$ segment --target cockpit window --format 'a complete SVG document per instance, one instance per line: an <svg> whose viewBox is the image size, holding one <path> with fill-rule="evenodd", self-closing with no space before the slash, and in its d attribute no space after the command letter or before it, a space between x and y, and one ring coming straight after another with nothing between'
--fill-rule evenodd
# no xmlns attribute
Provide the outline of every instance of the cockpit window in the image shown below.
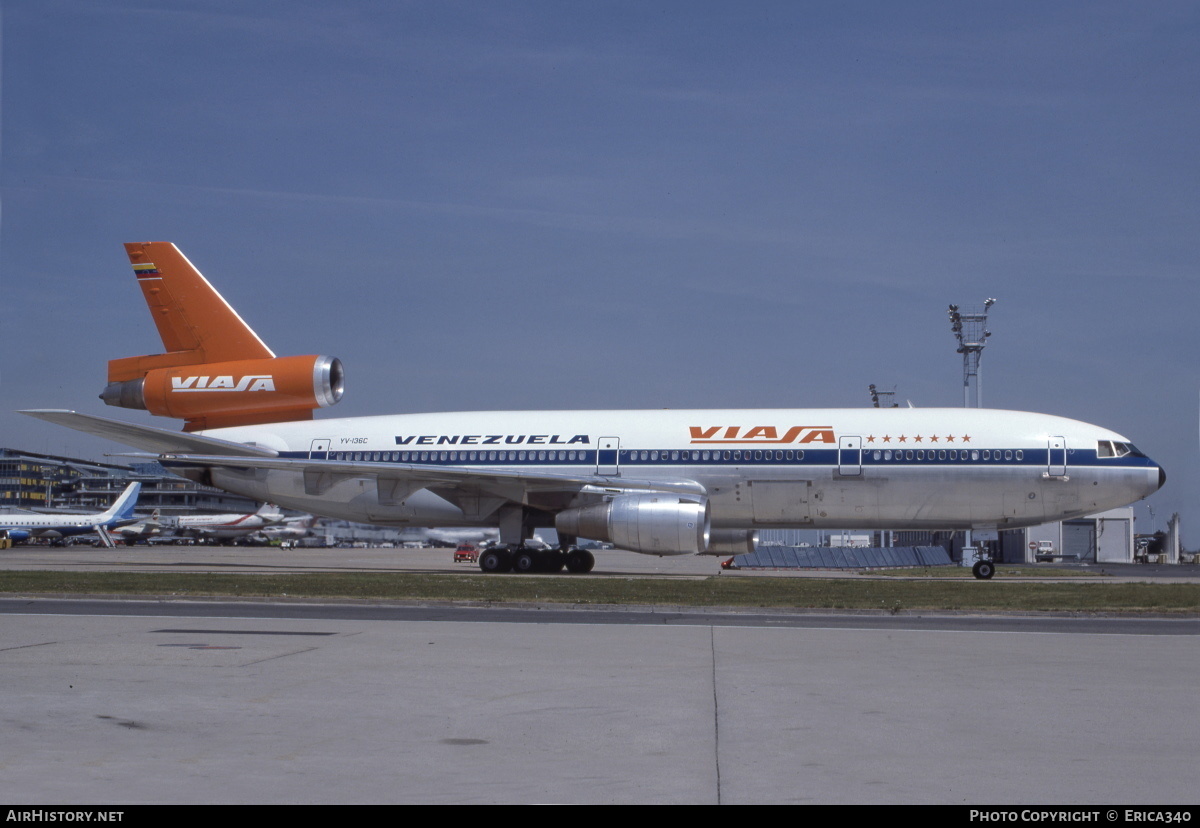
<svg viewBox="0 0 1200 828"><path fill-rule="evenodd" d="M1102 440L1098 442L1097 453L1097 458L1120 457L1124 457L1129 455L1140 456L1145 456L1131 444L1123 442Z"/></svg>

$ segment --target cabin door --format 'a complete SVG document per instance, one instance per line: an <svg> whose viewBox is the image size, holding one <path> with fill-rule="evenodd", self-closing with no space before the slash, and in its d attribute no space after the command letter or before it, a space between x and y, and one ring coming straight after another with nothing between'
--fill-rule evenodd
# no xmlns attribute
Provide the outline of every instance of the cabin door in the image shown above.
<svg viewBox="0 0 1200 828"><path fill-rule="evenodd" d="M847 476L857 476L862 474L862 438L858 436L843 436L839 438L838 461L838 470L840 475Z"/></svg>
<svg viewBox="0 0 1200 828"><path fill-rule="evenodd" d="M619 475L618 457L619 453L619 437L601 437L598 441L597 461L596 474L603 476L615 476Z"/></svg>
<svg viewBox="0 0 1200 828"><path fill-rule="evenodd" d="M1048 463L1047 474L1052 477L1066 476L1066 456L1067 452L1065 438L1061 436L1053 436L1048 439Z"/></svg>

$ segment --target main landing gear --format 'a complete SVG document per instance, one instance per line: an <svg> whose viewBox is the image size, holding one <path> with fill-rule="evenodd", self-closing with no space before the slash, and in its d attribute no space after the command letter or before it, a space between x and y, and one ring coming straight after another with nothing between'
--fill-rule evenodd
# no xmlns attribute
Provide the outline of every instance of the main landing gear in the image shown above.
<svg viewBox="0 0 1200 828"><path fill-rule="evenodd" d="M558 572L564 569L572 573L587 573L593 569L595 562L594 556L589 552L580 548L534 550L522 547L512 548L501 546L487 549L480 553L478 560L479 568L486 573L496 573L514 571L519 573Z"/></svg>

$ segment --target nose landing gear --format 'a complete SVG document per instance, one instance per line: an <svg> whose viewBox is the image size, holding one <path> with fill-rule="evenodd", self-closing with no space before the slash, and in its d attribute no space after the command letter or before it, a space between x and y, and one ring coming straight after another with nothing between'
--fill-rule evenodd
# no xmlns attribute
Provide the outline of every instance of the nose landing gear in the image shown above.
<svg viewBox="0 0 1200 828"><path fill-rule="evenodd" d="M989 560L980 560L975 563L972 569L973 574L975 578L984 580L991 579L995 573L995 563Z"/></svg>

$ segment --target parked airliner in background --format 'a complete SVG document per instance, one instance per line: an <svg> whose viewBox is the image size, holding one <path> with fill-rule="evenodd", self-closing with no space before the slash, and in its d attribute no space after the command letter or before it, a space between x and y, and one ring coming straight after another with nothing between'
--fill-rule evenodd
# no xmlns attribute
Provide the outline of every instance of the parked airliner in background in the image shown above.
<svg viewBox="0 0 1200 828"><path fill-rule="evenodd" d="M0 514L0 538L7 538L13 541L23 541L33 538L55 540L68 536L96 532L111 546L107 533L108 529L136 522L133 513L141 488L141 482L134 482L129 484L110 509L102 513L92 514Z"/></svg>
<svg viewBox="0 0 1200 828"><path fill-rule="evenodd" d="M152 538L162 537L164 527L159 509L155 509L149 517L137 521L109 531L109 534L124 541L128 545L134 545L141 542L147 542Z"/></svg>
<svg viewBox="0 0 1200 828"><path fill-rule="evenodd" d="M179 536L225 540L236 539L278 524L284 520L284 515L277 506L267 503L254 513L239 513L204 515L191 515L178 517L174 533Z"/></svg>
<svg viewBox="0 0 1200 828"><path fill-rule="evenodd" d="M319 518L311 515L303 515L284 520L280 523L259 530L259 534L271 541L278 540L288 540L292 541L315 536Z"/></svg>
<svg viewBox="0 0 1200 828"><path fill-rule="evenodd" d="M165 465L192 479L247 496L324 516L394 527L498 527L503 546L488 550L478 561L485 571L556 569L587 572L595 564L591 554L574 546L581 536L645 554L738 554L752 551L757 530L768 528L907 529L1005 529L1076 517L1127 505L1156 491L1166 479L1162 469L1118 433L1079 421L1035 413L974 409L862 409L459 412L312 420L312 410L337 403L344 391L341 361L327 356L277 357L172 243L154 242L125 246L167 352L110 361L105 403L185 420L184 433L65 411L40 410L24 413L156 453ZM562 546L549 552L526 549L524 542L540 527L555 527Z"/></svg>

